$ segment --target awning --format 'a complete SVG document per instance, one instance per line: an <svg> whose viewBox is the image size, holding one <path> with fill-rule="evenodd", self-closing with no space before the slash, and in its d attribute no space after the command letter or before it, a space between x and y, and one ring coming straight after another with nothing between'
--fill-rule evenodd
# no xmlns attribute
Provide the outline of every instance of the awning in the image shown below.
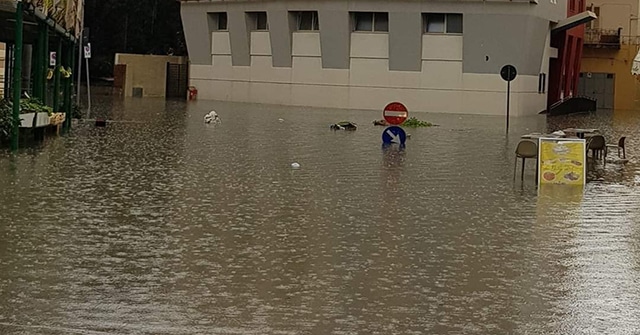
<svg viewBox="0 0 640 335"><path fill-rule="evenodd" d="M631 74L634 75L640 75L640 49L638 53L635 57L632 64Z"/></svg>
<svg viewBox="0 0 640 335"><path fill-rule="evenodd" d="M555 33L567 30L588 22L597 19L596 14L590 11L586 11L567 18L558 22L558 23L552 30L553 33Z"/></svg>

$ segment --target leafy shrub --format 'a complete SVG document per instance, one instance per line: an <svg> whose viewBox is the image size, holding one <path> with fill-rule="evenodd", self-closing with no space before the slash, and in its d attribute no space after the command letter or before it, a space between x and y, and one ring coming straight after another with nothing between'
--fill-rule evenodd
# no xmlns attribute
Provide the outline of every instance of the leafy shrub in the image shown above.
<svg viewBox="0 0 640 335"><path fill-rule="evenodd" d="M43 104L39 99L35 98L31 98L27 99L21 99L20 104L20 113L39 112L47 112L50 117L53 112L52 108Z"/></svg>
<svg viewBox="0 0 640 335"><path fill-rule="evenodd" d="M414 117L409 117L402 125L402 126L411 127L429 127L434 126L432 123L425 121L418 120L418 119Z"/></svg>
<svg viewBox="0 0 640 335"><path fill-rule="evenodd" d="M13 113L12 106L10 102L6 100L0 100L0 142L7 140L10 138L12 130L15 124L13 117Z"/></svg>

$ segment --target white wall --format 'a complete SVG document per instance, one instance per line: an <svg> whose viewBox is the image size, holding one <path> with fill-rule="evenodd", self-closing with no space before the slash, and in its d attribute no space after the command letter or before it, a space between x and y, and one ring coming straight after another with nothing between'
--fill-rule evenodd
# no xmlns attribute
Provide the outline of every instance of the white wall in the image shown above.
<svg viewBox="0 0 640 335"><path fill-rule="evenodd" d="M191 65L191 85L198 87L200 99L208 99L323 107L331 107L380 110L390 101L402 101L413 111L504 115L506 106L506 84L498 74L463 74L462 69L462 36L423 35L422 72L388 71L388 35L383 33L351 33L350 69L322 69L320 40L318 32L294 32L292 42L292 68L273 68L268 32L251 32L251 66L232 66L228 32L213 32L212 37L212 65ZM518 76L511 84L511 115L535 114L543 110L546 104L546 94L537 94L538 76Z"/></svg>

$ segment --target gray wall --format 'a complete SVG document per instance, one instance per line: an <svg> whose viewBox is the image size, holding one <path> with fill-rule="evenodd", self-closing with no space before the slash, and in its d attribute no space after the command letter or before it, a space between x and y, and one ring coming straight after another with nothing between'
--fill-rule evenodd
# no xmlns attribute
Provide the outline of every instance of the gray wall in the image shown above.
<svg viewBox="0 0 640 335"><path fill-rule="evenodd" d="M389 13L389 70L408 71L421 71L422 59L422 16L420 12L393 12Z"/></svg>
<svg viewBox="0 0 640 335"><path fill-rule="evenodd" d="M249 22L246 18L245 10L234 9L227 12L228 22L228 27L230 39L230 44L232 56L232 65L237 66L251 66L250 47L250 37Z"/></svg>
<svg viewBox="0 0 640 335"><path fill-rule="evenodd" d="M348 69L350 65L350 40L351 30L349 13L344 10L339 11L335 10L321 10L318 14L319 18L321 51L322 57L322 64L323 68L343 69Z"/></svg>
<svg viewBox="0 0 640 335"><path fill-rule="evenodd" d="M468 73L497 73L502 66L509 63L515 65L521 74L536 75L540 70L546 37L550 23L566 17L566 0L558 0L556 5L546 0L539 0L539 4L530 4L527 0L508 1L465 1L461 2L419 1L381 1L377 0L311 1L213 1L207 2L183 2L181 12L191 61L195 64L211 64L211 28L208 23L208 12L227 12L233 65L249 66L251 62L250 51L250 33L244 11L267 11L269 23L274 67L291 67L292 32L296 28L288 11L317 10L319 14L322 63L324 68L348 69L349 63L351 29L349 11L389 11L389 70L421 71L422 12L463 13L463 72Z"/></svg>
<svg viewBox="0 0 640 335"><path fill-rule="evenodd" d="M521 15L486 14L465 14L463 25L463 73L498 73L502 65L511 64L515 66L519 74L537 75L540 71L546 38L549 28L549 21L531 16Z"/></svg>
<svg viewBox="0 0 640 335"><path fill-rule="evenodd" d="M267 18L269 26L272 57L272 63L273 67L292 67L292 28L291 17L286 9L279 8L281 9L271 9L267 11Z"/></svg>
<svg viewBox="0 0 640 335"><path fill-rule="evenodd" d="M189 5L183 5L181 7L181 14L190 61L194 64L203 65L212 65L211 46L211 32L209 24L209 20L205 6L195 4Z"/></svg>

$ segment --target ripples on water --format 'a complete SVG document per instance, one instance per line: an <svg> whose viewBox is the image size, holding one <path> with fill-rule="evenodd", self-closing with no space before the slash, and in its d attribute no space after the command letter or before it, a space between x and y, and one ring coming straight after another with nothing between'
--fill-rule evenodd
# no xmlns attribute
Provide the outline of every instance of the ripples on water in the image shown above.
<svg viewBox="0 0 640 335"><path fill-rule="evenodd" d="M136 99L113 103L104 102L96 113L116 120L105 129L79 123L69 136L49 140L40 148L25 149L13 158L4 153L0 159L0 334L420 334L453 333L576 334L589 333L632 334L640 332L637 316L640 312L638 230L640 207L640 171L638 160L640 117L629 111L548 119L530 118L513 120L510 136L504 137L503 118L422 114L417 117L438 123L439 127L408 130L412 135L404 152L381 149L382 128L370 125L380 112L327 110L200 101L189 104ZM555 188L537 197L531 162L524 183L512 181L514 148L521 134L533 131L554 130L570 126L599 127L611 141L628 134L628 164L598 164L584 193ZM357 132L332 132L329 123L349 119L361 125ZM203 115L214 107L224 122L219 125L203 125ZM292 161L302 164L299 170L290 169Z"/></svg>

